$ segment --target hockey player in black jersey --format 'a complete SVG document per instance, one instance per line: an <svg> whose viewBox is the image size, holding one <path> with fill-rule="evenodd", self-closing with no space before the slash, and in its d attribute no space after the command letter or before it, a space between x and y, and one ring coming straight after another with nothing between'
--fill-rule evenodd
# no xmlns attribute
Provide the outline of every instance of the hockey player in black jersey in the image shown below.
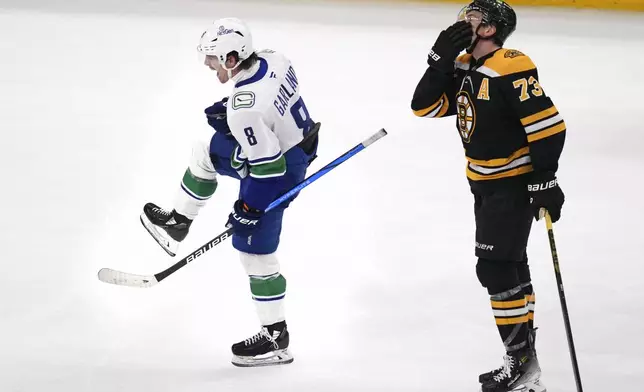
<svg viewBox="0 0 644 392"><path fill-rule="evenodd" d="M483 392L529 391L542 392L546 389L540 382L541 372L535 352L534 305L535 299L528 266L526 249L533 218L539 219L544 208L555 221L559 220L564 198L556 177L558 162L564 143L566 126L557 109L540 84L537 69L529 57L516 50L502 48L503 44L516 28L517 21L515 11L503 0L475 0L459 14L459 21L440 33L428 57L429 66L416 88L411 106L416 116L437 118L456 115L456 127L462 139L467 162L466 173L474 198L476 229L475 253L478 258L476 270L480 282L488 291L497 326L506 350L504 366L479 376ZM467 53L459 56L465 48Z"/></svg>

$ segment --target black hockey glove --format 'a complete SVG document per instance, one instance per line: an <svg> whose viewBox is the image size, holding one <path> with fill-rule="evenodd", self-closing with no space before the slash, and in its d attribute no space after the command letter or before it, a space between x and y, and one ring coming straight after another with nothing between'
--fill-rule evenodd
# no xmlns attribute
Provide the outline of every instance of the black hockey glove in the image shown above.
<svg viewBox="0 0 644 392"><path fill-rule="evenodd" d="M539 173L534 173L528 186L531 198L531 206L536 220L540 220L540 209L543 208L547 210L551 217L554 223L561 217L561 211L565 198L563 193L558 184L558 180L553 172L541 172Z"/></svg>
<svg viewBox="0 0 644 392"><path fill-rule="evenodd" d="M227 135L231 133L231 132L227 123L227 105L228 97L224 97L222 100L215 103L211 106L205 109L204 111L207 117L208 124L218 132L221 132Z"/></svg>
<svg viewBox="0 0 644 392"><path fill-rule="evenodd" d="M236 201L233 207L233 210L230 214L226 226L234 228L234 233L242 237L248 237L259 227L261 218L264 214L263 212L250 207L240 199Z"/></svg>
<svg viewBox="0 0 644 392"><path fill-rule="evenodd" d="M432 67L444 73L450 73L454 71L454 62L461 51L468 47L471 43L473 35L472 26L469 22L463 21L459 21L449 27L440 33L428 56L428 64Z"/></svg>

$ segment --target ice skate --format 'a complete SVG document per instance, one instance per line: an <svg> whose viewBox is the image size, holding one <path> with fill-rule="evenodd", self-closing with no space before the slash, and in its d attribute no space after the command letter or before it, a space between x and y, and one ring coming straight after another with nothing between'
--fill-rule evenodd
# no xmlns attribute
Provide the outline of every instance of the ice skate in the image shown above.
<svg viewBox="0 0 644 392"><path fill-rule="evenodd" d="M541 372L538 361L531 348L527 348L519 351L509 353L504 356L504 365L499 369L489 373L494 373L489 380L482 382L481 392L546 392L546 388L540 381Z"/></svg>
<svg viewBox="0 0 644 392"><path fill-rule="evenodd" d="M491 381L493 377L500 373L504 369L503 365L498 368L488 372L479 375L479 382L482 384ZM528 338L528 342L529 346L532 350L536 359L536 330L539 328L534 328L529 330Z"/></svg>
<svg viewBox="0 0 644 392"><path fill-rule="evenodd" d="M282 321L272 325L263 327L259 333L232 346L232 350L233 356L232 361L233 365L240 367L250 367L267 366L292 363L294 359L288 350L289 340L289 334L285 322Z"/></svg>
<svg viewBox="0 0 644 392"><path fill-rule="evenodd" d="M147 203L144 207L143 212L140 217L142 224L159 245L170 255L174 257L176 253L179 243L184 240L188 233L192 220L178 213L174 210L170 211L165 210L152 203Z"/></svg>

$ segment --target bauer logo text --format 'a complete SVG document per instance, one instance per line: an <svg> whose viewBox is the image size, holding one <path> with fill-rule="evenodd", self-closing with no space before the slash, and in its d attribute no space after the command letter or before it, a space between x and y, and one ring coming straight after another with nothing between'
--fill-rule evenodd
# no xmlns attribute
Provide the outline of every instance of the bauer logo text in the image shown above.
<svg viewBox="0 0 644 392"><path fill-rule="evenodd" d="M554 188L558 185L557 183L557 179L554 179L550 181L545 183L537 184L529 184L528 186L528 190L532 192L543 191L549 189Z"/></svg>
<svg viewBox="0 0 644 392"><path fill-rule="evenodd" d="M494 245L483 244L478 242L475 242L475 246L478 250L479 249L486 251L491 251L494 249Z"/></svg>
<svg viewBox="0 0 644 392"><path fill-rule="evenodd" d="M198 257L204 254L204 253L228 238L229 234L228 233L224 233L210 242L205 245L186 258L186 262L189 263L196 259Z"/></svg>

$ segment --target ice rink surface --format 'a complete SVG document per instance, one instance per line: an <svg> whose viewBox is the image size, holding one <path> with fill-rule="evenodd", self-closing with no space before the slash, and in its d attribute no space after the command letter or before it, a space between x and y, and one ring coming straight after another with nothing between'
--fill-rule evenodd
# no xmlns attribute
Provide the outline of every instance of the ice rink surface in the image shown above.
<svg viewBox="0 0 644 392"><path fill-rule="evenodd" d="M486 294L475 275L473 202L464 173L463 150L452 119L416 119L409 108L412 93L425 68L425 58L439 31L454 22L459 6L356 6L293 2L269 5L248 2L144 1L70 1L63 5L40 1L1 0L0 5L0 157L3 255L0 287L0 392L410 391L477 391L477 374L500 365L503 352ZM210 21L223 16L240 16L250 23L257 47L284 51L293 61L311 116L323 124L318 158L310 173L384 126L391 134L305 190L288 211L279 255L288 284L287 318L295 362L289 366L241 370L230 365L230 345L258 331L245 274L230 243L222 245L152 289L123 288L98 282L95 274L102 266L145 274L158 272L173 263L140 226L138 215L147 200L170 206L188 160L193 139L210 136L202 109L229 93L202 64L194 47ZM642 205L643 125L644 15L575 11L548 11L518 8L519 28L505 46L522 50L538 64L541 83L566 120L569 130L558 177L568 200L555 231L585 391L639 391L644 383L644 302L642 253L644 209ZM552 392L574 391L574 383L544 224L535 222L529 250L537 301L538 347L544 382ZM216 194L199 217L180 251L180 257L220 233L237 192L235 181L222 178Z"/></svg>

